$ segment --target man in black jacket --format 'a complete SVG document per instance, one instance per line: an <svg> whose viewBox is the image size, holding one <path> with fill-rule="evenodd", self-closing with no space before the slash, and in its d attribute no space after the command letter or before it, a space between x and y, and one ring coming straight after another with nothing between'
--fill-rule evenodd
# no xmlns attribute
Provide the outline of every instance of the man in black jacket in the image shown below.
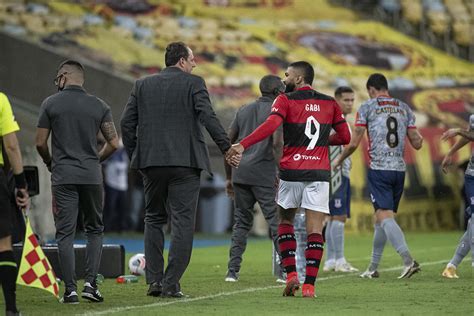
<svg viewBox="0 0 474 316"><path fill-rule="evenodd" d="M203 124L223 154L230 148L230 142L211 105L208 92L204 81L201 77L190 74L196 65L192 50L182 42L168 44L165 55L166 68L158 74L143 78L136 81L127 104L122 115L121 124L124 146L130 158L132 169L139 169L143 176L145 195L145 255L147 259L146 280L150 285L147 295L154 296L183 297L179 282L189 263L192 250L193 236L200 181L200 172L204 170L210 173L209 155L201 129ZM163 249L164 245L164 227L168 221L168 216L171 224L172 236L169 253L168 265L164 271Z"/></svg>

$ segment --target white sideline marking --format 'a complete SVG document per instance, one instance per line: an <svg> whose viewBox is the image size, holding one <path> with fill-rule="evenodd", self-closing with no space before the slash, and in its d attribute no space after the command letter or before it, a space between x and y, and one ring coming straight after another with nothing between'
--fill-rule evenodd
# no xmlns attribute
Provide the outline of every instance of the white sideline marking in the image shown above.
<svg viewBox="0 0 474 316"><path fill-rule="evenodd" d="M159 302L150 304L142 305L118 307L96 312L89 312L77 315L82 315L86 316L93 315L103 315L116 313L136 309L144 309L152 307L166 306L171 305L182 303L188 303L202 300L211 299L245 293L263 291L271 289L282 288L285 286L283 285L274 285L265 287L253 288L244 289L230 292L222 292L220 293L192 298L178 299L170 301L164 302ZM357 274L358 272L354 273L349 273L338 275L326 277L322 277L317 279L318 282L335 279L353 276ZM443 260L437 261L420 264L420 266L427 266L439 264L448 262L450 259ZM393 271L403 269L403 265L379 270L381 272L386 272Z"/></svg>

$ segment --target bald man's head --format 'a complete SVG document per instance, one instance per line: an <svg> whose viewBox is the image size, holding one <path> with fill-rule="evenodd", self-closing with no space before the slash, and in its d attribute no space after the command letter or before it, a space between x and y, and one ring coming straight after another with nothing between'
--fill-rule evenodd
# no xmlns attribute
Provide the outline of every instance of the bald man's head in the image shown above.
<svg viewBox="0 0 474 316"><path fill-rule="evenodd" d="M57 71L57 75L55 83L61 91L66 85L77 85L82 86L84 83L84 68L81 63L74 60L64 60L58 67Z"/></svg>

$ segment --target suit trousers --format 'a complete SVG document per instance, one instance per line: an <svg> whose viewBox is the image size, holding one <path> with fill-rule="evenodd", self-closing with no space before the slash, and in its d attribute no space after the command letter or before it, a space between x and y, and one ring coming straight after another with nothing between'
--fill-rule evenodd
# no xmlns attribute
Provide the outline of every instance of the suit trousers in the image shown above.
<svg viewBox="0 0 474 316"><path fill-rule="evenodd" d="M253 225L254 213L254 205L258 201L264 217L269 225L271 236L276 249L279 249L277 242L278 234L278 226L279 222L277 212L277 205L275 201L276 193L275 187L269 187L257 186L233 183L235 198L234 223L232 231L231 244L229 255L228 269L239 272L242 260L242 256L246 248L248 235Z"/></svg>
<svg viewBox="0 0 474 316"><path fill-rule="evenodd" d="M69 184L67 185L52 185L52 191L54 200L53 205L54 218L56 229L56 238L58 245L59 259L66 291L77 291L75 272L75 255L73 246L77 223L78 216L78 212L81 212L84 222L84 228L87 240L86 253L85 282L95 282L99 267L102 253L103 235L102 209L103 201L103 189L102 185L81 185Z"/></svg>
<svg viewBox="0 0 474 316"><path fill-rule="evenodd" d="M156 282L162 284L164 292L176 292L181 290L179 282L187 267L191 257L196 214L200 185L200 169L185 167L148 167L141 170L143 177L145 196L145 256L147 261L146 274L147 285ZM164 231L169 219L171 229L171 236L168 260L168 264L165 271L163 254L165 237Z"/></svg>

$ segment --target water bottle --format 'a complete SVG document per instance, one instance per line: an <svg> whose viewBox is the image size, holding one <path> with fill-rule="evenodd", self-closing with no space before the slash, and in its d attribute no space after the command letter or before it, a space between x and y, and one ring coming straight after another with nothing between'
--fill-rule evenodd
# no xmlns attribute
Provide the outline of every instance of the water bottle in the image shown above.
<svg viewBox="0 0 474 316"><path fill-rule="evenodd" d="M285 280L280 256L275 248L275 246L276 245L272 244L272 267L273 275L277 277L279 279Z"/></svg>
<svg viewBox="0 0 474 316"><path fill-rule="evenodd" d="M130 283L137 283L138 281L138 277L134 275L122 275L118 277L117 276L116 282L121 284Z"/></svg>
<svg viewBox="0 0 474 316"><path fill-rule="evenodd" d="M305 252L307 241L306 225L305 216L305 211L301 208L295 215L294 224L295 236L297 244L296 257L296 267L299 279L302 284L305 280L306 268L306 261Z"/></svg>
<svg viewBox="0 0 474 316"><path fill-rule="evenodd" d="M96 279L96 283L98 284L102 284L104 281L104 276L101 274L97 274Z"/></svg>

